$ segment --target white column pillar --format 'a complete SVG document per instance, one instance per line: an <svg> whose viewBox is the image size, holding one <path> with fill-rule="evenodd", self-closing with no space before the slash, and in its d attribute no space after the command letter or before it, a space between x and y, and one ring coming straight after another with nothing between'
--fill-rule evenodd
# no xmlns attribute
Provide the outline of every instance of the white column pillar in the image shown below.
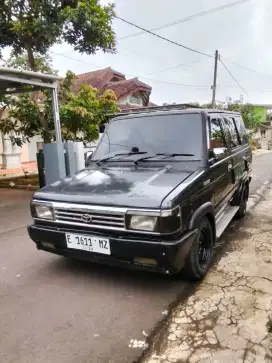
<svg viewBox="0 0 272 363"><path fill-rule="evenodd" d="M12 144L10 138L10 136L6 134L7 135L2 134L3 151L3 153L11 153L12 151Z"/></svg>
<svg viewBox="0 0 272 363"><path fill-rule="evenodd" d="M21 152L20 154L19 149L17 146L13 147L10 137L10 135L6 134L2 134L3 152L2 154L3 166L4 169L15 168L20 168L21 166Z"/></svg>

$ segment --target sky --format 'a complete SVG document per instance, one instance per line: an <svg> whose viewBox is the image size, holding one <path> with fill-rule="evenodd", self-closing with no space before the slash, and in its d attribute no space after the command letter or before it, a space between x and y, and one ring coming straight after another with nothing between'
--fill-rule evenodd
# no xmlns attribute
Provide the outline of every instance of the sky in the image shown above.
<svg viewBox="0 0 272 363"><path fill-rule="evenodd" d="M272 11L272 0L249 0L238 5L162 29L155 32L160 35L182 44L213 56L217 48L223 62L241 86L241 89L220 62L218 68L218 84L216 96L216 100L223 101L230 97L235 100L243 96L244 102L262 104L266 103L272 104L272 23L269 18ZM113 25L117 40L117 54L113 55L99 52L95 55L82 55L76 52L67 44L55 45L52 50L54 68L62 75L69 69L78 74L96 70L110 66L114 69L127 75L127 78L137 77L142 81L152 86L151 101L157 103L210 102L212 95L211 86L213 78L214 59L187 50L159 39L147 33L125 39L120 38L139 32L139 30L115 18ZM146 29L152 29L171 22L177 21L200 12L238 1L236 0L114 0L117 15ZM251 69L255 72L244 69L235 63ZM105 5L108 0L100 0Z"/></svg>

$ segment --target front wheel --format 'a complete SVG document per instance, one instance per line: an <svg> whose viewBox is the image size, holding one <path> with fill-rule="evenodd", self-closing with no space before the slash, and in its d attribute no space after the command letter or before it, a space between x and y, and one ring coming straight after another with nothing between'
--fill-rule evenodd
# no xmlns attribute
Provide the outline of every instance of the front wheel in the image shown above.
<svg viewBox="0 0 272 363"><path fill-rule="evenodd" d="M207 273L210 267L212 260L213 254L214 240L214 236L212 227L210 222L207 217L203 217L199 223L198 232L194 242L192 246L186 261L185 266L182 272L189 280L196 281L202 279Z"/></svg>

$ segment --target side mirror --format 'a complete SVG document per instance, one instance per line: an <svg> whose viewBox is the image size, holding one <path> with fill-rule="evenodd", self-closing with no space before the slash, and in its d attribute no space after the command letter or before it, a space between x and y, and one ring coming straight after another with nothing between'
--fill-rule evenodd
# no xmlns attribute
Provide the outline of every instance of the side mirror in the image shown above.
<svg viewBox="0 0 272 363"><path fill-rule="evenodd" d="M222 148L217 148L213 149L213 151L215 158L219 158L225 154L226 154L227 150L228 149L224 147Z"/></svg>
<svg viewBox="0 0 272 363"><path fill-rule="evenodd" d="M210 149L208 155L209 153L209 159L212 161L217 161L219 160L227 153L228 149L224 147L220 148L218 148Z"/></svg>

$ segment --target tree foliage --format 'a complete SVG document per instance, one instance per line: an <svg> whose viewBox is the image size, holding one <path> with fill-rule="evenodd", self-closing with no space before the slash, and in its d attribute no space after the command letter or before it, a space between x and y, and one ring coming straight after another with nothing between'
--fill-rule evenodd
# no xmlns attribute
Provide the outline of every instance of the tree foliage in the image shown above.
<svg viewBox="0 0 272 363"><path fill-rule="evenodd" d="M93 54L100 49L106 52L115 52L115 36L111 26L111 23L114 16L114 6L110 5L102 6L99 0L0 0L0 50L11 46L13 56L20 56L26 52L30 69L36 71L37 67L35 60L35 55L46 55L51 47L57 43L65 42L73 46L74 49L82 53Z"/></svg>
<svg viewBox="0 0 272 363"><path fill-rule="evenodd" d="M259 124L263 121L261 117L255 112L254 111L254 105L250 104L243 104L236 101L232 102L231 98L226 102L218 102L214 108L219 109L231 111L236 111L241 113L246 127L249 130L254 131L258 128ZM201 106L204 108L212 108L212 104L206 104Z"/></svg>
<svg viewBox="0 0 272 363"><path fill-rule="evenodd" d="M56 75L59 73L55 70L53 70L52 62L52 58L47 54L44 56L34 53L34 62L36 71L41 71L39 72L46 73ZM23 54L17 56L11 55L11 57L5 62L5 66L18 69L30 71L32 70L28 62L28 57L26 52L21 53Z"/></svg>
<svg viewBox="0 0 272 363"><path fill-rule="evenodd" d="M241 112L246 128L249 130L255 131L263 120L255 111L254 113L254 106L250 104L231 104L227 107L229 111L236 111Z"/></svg>
<svg viewBox="0 0 272 363"><path fill-rule="evenodd" d="M68 71L65 77L60 84L59 91L59 108L62 133L63 140L91 142L97 139L99 134L99 127L100 123L107 122L111 115L119 111L116 102L116 98L115 93L109 90L102 94L97 90L86 84L81 85L78 90L73 89L74 74ZM55 137L53 112L52 107L52 96L50 91L45 91L40 93L39 104L36 98L33 98L31 93L23 93L16 97L12 96L7 96L1 99L3 106L8 110L7 115L0 123L0 131L6 134L11 134L12 142L20 146L36 135L41 135L45 143L53 141Z"/></svg>
<svg viewBox="0 0 272 363"><path fill-rule="evenodd" d="M111 115L119 111L116 103L117 99L113 91L107 90L101 95L98 90L93 88L86 84L82 84L76 92L71 91L72 89L71 84L68 83L65 88L65 92L64 99L60 105L60 116L63 136L65 140L73 140L89 142L98 139L99 133L98 127L101 123L105 123L110 119Z"/></svg>

